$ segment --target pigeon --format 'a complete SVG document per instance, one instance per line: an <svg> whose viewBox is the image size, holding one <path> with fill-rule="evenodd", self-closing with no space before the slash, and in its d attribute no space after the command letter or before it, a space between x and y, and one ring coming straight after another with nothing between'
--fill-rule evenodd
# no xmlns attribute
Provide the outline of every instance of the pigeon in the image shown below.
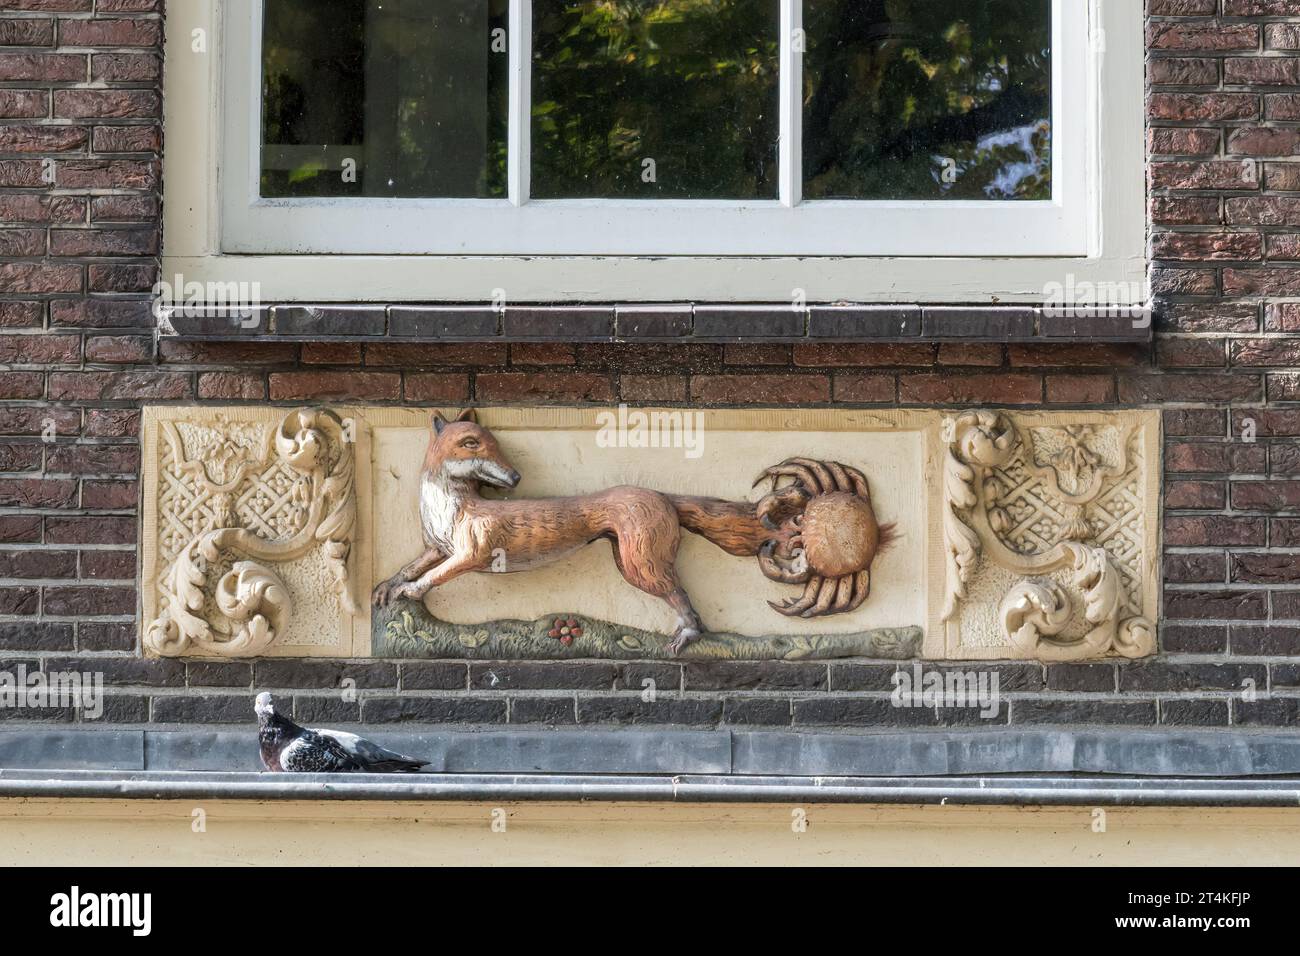
<svg viewBox="0 0 1300 956"><path fill-rule="evenodd" d="M427 765L427 761L416 760L385 749L371 741L351 733L324 729L303 728L276 711L272 696L264 691L256 697L254 708L259 724L260 759L267 770L275 772L364 772L385 773L414 772Z"/></svg>

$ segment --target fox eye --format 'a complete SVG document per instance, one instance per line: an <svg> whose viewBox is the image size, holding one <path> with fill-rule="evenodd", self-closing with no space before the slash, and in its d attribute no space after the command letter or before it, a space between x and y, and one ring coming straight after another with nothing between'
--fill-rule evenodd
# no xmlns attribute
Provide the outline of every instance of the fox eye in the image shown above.
<svg viewBox="0 0 1300 956"><path fill-rule="evenodd" d="M477 439L470 438L462 442L462 447L469 448L477 448L480 444Z"/></svg>

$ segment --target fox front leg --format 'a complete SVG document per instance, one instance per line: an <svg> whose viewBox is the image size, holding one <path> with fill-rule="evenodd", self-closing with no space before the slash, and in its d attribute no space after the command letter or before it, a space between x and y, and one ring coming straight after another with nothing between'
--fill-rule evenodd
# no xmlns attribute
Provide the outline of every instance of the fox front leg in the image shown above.
<svg viewBox="0 0 1300 956"><path fill-rule="evenodd" d="M420 600L430 590L464 573L481 570L487 567L490 560L485 561L474 555L451 556L433 567L417 579L397 586L393 591L390 599Z"/></svg>
<svg viewBox="0 0 1300 956"><path fill-rule="evenodd" d="M438 549L431 549L406 565L391 577L376 586L372 595L372 603L377 607L384 607L393 600L396 590L407 583L415 580L446 559Z"/></svg>

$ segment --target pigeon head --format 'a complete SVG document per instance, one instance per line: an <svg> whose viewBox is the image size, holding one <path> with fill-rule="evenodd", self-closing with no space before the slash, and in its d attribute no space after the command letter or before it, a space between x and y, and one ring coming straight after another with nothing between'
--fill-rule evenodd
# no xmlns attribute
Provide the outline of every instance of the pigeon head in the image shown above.
<svg viewBox="0 0 1300 956"><path fill-rule="evenodd" d="M271 694L263 691L256 696L254 709L260 723L266 723L276 716L275 706Z"/></svg>

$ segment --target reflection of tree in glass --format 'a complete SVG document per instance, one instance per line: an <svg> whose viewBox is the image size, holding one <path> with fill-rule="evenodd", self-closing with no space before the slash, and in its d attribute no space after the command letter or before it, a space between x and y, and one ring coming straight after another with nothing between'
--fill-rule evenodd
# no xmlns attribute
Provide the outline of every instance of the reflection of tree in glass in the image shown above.
<svg viewBox="0 0 1300 956"><path fill-rule="evenodd" d="M1042 199L1050 197L1050 0L804 0L804 191L807 198ZM572 197L770 199L776 198L778 105L778 5L776 0L534 0L532 195L541 198ZM263 195L502 196L505 190L507 89L504 52L488 53L490 29L504 29L507 0L267 0L264 27ZM356 182L338 174L345 157L358 161Z"/></svg>
<svg viewBox="0 0 1300 956"><path fill-rule="evenodd" d="M778 104L778 6L771 0L534 0L533 145L532 193L539 197L776 198ZM654 160L648 176L646 159Z"/></svg>
<svg viewBox="0 0 1300 956"><path fill-rule="evenodd" d="M889 199L1050 199L1050 0L804 0L807 53L804 58L804 191L807 198L855 197Z"/></svg>
<svg viewBox="0 0 1300 956"><path fill-rule="evenodd" d="M508 102L505 42L493 46L494 30L504 37L509 0L266 0L263 33L263 148L262 196L503 196L505 192L505 130ZM349 159L357 175L345 178L342 168Z"/></svg>
<svg viewBox="0 0 1300 956"><path fill-rule="evenodd" d="M364 0L305 3L300 0L269 0L265 5L263 32L263 143L269 146L349 145L363 142L364 62ZM278 168L263 168L261 193L265 196L306 195L330 195L356 192L356 187L346 188L337 171L327 170L327 155L322 148L319 155L305 157L293 162L274 163Z"/></svg>

